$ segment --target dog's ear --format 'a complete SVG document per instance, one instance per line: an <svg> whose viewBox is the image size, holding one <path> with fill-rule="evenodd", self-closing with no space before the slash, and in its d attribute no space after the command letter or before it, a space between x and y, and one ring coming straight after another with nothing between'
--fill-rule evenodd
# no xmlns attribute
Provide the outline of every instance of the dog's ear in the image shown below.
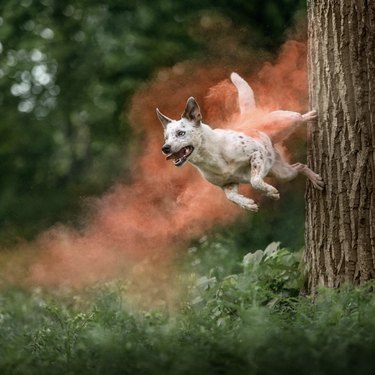
<svg viewBox="0 0 375 375"><path fill-rule="evenodd" d="M190 97L187 101L185 109L182 115L182 117L187 119L190 121L194 122L198 125L199 125L202 119L201 111L200 110L199 106L196 101L193 97Z"/></svg>
<svg viewBox="0 0 375 375"><path fill-rule="evenodd" d="M158 108L156 110L157 116L160 121L162 124L164 128L171 122L173 121L173 120L164 115L160 112Z"/></svg>

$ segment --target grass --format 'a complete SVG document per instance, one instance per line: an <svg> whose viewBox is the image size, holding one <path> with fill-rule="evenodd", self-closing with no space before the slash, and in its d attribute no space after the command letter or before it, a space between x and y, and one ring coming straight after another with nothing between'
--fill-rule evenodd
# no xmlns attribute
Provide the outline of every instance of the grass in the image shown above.
<svg viewBox="0 0 375 375"><path fill-rule="evenodd" d="M232 241L216 235L208 239L203 239L190 249L180 265L180 287L184 289L177 309L135 309L129 296L129 286L124 280L115 280L82 290L46 291L39 288L30 289L14 288L3 289L0 294L0 374L276 374L372 374L375 363L375 297L370 284L361 288L345 287L338 291L321 289L315 302L298 294L303 281L300 264L300 254L291 252L274 243L264 250L243 256L234 248Z"/></svg>

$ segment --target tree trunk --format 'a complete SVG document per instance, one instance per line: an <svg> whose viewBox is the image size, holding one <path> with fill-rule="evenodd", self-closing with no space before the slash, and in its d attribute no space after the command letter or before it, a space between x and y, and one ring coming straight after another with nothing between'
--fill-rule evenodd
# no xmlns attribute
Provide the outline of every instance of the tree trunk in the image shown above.
<svg viewBox="0 0 375 375"><path fill-rule="evenodd" d="M307 291L314 294L318 286L337 287L345 283L360 284L375 277L375 77L375 0L308 0L309 72L309 88L311 107L318 110L318 121L312 125L309 133L308 163L312 169L321 175L325 183L325 190L321 193L308 184L306 195L307 204L305 240L306 244L305 257L307 280Z"/></svg>

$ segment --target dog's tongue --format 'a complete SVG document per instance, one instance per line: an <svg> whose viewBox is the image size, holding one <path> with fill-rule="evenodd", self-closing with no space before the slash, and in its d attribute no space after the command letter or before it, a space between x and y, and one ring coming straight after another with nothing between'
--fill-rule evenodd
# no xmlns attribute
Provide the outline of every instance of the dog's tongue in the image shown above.
<svg viewBox="0 0 375 375"><path fill-rule="evenodd" d="M166 157L166 160L175 159L173 160L180 158L184 156L185 152L185 148L182 148L182 149L175 153L171 154Z"/></svg>

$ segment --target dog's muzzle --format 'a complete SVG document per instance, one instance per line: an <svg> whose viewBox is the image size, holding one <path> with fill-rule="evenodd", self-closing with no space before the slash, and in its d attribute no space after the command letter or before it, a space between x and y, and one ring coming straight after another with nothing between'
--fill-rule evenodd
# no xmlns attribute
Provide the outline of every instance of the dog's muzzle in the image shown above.
<svg viewBox="0 0 375 375"><path fill-rule="evenodd" d="M186 146L182 148L177 152L173 153L171 153L171 147L168 145L164 145L162 148L163 153L167 154L166 155L166 160L174 159L174 165L177 166L182 166L187 160L194 150L194 146Z"/></svg>
<svg viewBox="0 0 375 375"><path fill-rule="evenodd" d="M162 152L165 154L170 154L171 150L171 146L167 144L165 144L162 148Z"/></svg>

